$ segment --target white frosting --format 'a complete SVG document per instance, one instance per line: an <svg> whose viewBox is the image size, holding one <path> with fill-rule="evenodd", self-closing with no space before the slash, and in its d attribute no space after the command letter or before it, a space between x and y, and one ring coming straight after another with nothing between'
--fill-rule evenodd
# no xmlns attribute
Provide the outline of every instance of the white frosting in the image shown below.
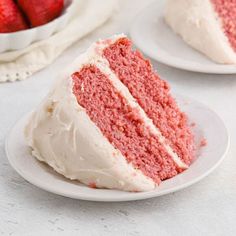
<svg viewBox="0 0 236 236"><path fill-rule="evenodd" d="M83 108L79 105L72 91L72 81L68 76L77 71L86 64L95 64L104 74L108 75L113 84L127 100L131 107L138 109L147 126L149 126L151 131L157 136L178 166L184 168L188 168L166 143L164 138L135 100L127 89L110 69L108 65L108 61L100 54L105 47L125 35L118 35L107 41L100 41L89 48L86 53L80 56L67 70L50 93L44 100L40 106L33 114L26 128L26 135L28 143L33 149L33 155L42 161L46 162L58 172L71 179L77 179L84 184L95 183L97 187L113 188L130 191L147 191L153 189L156 185L152 179L144 175L141 171L136 169L130 164L128 164L125 158L120 151L114 148L103 135L99 129L90 119Z"/></svg>
<svg viewBox="0 0 236 236"><path fill-rule="evenodd" d="M214 10L213 6L209 0L168 0L166 7L165 15L165 19L168 25L178 34L182 36L182 37L189 45L203 53L216 62L226 64L236 64L236 54L230 44L227 37L224 33L222 26L221 21Z"/></svg>

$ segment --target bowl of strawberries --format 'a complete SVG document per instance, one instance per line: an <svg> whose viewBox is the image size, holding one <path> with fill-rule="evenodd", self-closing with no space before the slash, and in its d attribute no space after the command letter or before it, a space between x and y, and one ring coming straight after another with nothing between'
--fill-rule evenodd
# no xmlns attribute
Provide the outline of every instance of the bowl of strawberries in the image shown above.
<svg viewBox="0 0 236 236"><path fill-rule="evenodd" d="M7 51L13 50L17 50L25 48L34 42L43 40L49 38L50 36L64 28L68 22L71 16L72 12L72 0L0 0L0 53Z"/></svg>

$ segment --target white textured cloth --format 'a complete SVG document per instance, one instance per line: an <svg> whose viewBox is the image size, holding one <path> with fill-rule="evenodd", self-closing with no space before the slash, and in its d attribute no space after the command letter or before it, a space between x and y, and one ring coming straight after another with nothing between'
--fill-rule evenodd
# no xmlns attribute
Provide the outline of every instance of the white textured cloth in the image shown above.
<svg viewBox="0 0 236 236"><path fill-rule="evenodd" d="M0 54L0 82L22 80L24 79L53 62L65 49L78 40L87 34L91 32L96 28L104 23L111 15L116 5L116 0L75 0L76 2L75 7L79 10L77 10L67 26L61 31L55 34L48 39L31 44L30 46L24 49L15 51L8 52Z"/></svg>

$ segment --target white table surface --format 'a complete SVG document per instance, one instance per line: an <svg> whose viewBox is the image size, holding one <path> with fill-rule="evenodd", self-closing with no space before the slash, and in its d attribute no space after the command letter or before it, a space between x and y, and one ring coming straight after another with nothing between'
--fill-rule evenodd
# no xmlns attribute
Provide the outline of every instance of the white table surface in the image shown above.
<svg viewBox="0 0 236 236"><path fill-rule="evenodd" d="M28 183L15 172L8 163L4 149L4 140L13 124L23 115L37 105L45 95L56 76L57 72L72 60L93 41L100 37L104 37L114 33L127 32L134 16L151 1L132 0L123 2L122 12L118 13L102 28L91 34L68 50L51 66L30 78L21 82L0 84L0 235L101 235L149 235L170 236L187 235L230 236L236 235L236 101L236 75L210 75L186 72L165 66L158 63L154 63L160 75L170 83L173 90L181 94L192 97L206 104L216 111L225 122L231 136L231 146L227 157L217 170L199 183L184 190L158 198L134 202L118 203L100 203L75 200L48 193Z"/></svg>

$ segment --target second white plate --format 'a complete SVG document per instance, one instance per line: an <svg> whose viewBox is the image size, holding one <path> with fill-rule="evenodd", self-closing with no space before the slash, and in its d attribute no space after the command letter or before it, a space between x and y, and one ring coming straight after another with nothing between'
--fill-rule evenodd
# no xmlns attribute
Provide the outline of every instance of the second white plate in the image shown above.
<svg viewBox="0 0 236 236"><path fill-rule="evenodd" d="M164 20L164 5L166 1L157 1L142 11L137 17L135 21L130 30L130 34L132 39L137 47L142 50L145 54L149 56L155 60L173 67L190 71L207 73L224 74L232 74L236 73L236 65L223 65L215 63L199 52L193 49L184 42L181 37L174 33L167 25Z"/></svg>
<svg viewBox="0 0 236 236"><path fill-rule="evenodd" d="M175 177L162 182L159 187L152 191L135 193L104 189L93 189L81 184L77 181L71 181L58 174L50 167L36 160L31 154L31 150L27 145L23 134L24 132L24 128L28 120L28 115L22 118L13 128L6 140L6 152L10 163L15 170L25 179L38 187L50 192L72 198L78 199L98 201L125 201L145 199L159 196L185 188L197 182L206 176L218 166L223 159L227 151L229 144L229 138L224 124L216 114L204 105L191 99L180 97L182 96L177 96L177 100L181 108L186 112L189 117L190 121L196 124L193 130L196 139L196 143L199 144L202 138L205 137L207 141L207 146L200 148L197 159L194 162L189 169L180 174Z"/></svg>

